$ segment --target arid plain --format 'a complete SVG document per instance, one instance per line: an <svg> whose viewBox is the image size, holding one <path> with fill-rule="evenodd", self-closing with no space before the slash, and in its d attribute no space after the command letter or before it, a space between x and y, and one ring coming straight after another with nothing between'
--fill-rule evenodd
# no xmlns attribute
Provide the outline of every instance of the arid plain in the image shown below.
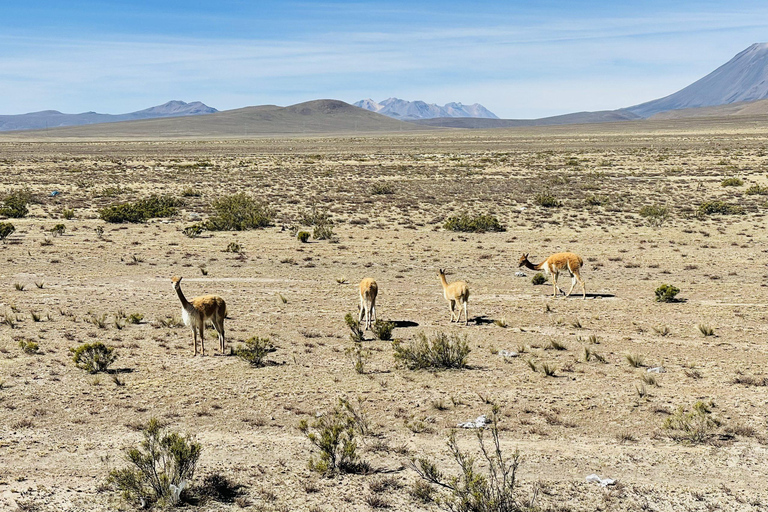
<svg viewBox="0 0 768 512"><path fill-rule="evenodd" d="M449 475L459 471L445 444L451 429L500 405L502 448L524 456L518 473L521 499L537 493L536 505L543 510L747 511L768 508L768 380L767 195L746 193L768 187L768 121L759 119L715 122L688 121L531 129L206 140L24 140L21 136L0 138L1 193L28 188L34 200L26 219L8 219L17 229L0 247L0 316L12 320L0 325L0 509L54 511L131 509L105 482L110 469L125 466L124 452L142 439L138 428L153 416L175 431L190 434L203 446L195 480L217 472L244 486L237 502L185 505L198 510L438 510L437 505L417 501L409 492L418 475L407 464L411 458L429 456ZM393 335L407 344L419 334L457 333L470 343L469 369L431 372L397 367L391 343L365 336L370 356L361 374L345 352L352 344L343 316L358 309L357 283L366 276L378 280L378 317L397 322ZM332 409L341 397L363 405L371 430L357 448L373 473L323 478L306 467L314 448L297 425ZM193 357L191 329L161 324L181 315L170 277L179 274L186 297L216 293L228 302L227 344L233 347L253 336L270 337L278 348L261 369L219 352L213 330L207 330L206 357ZM277 211L274 228L186 237L181 230L210 214L210 201L239 191L266 202ZM551 298L552 288L515 275L522 252L537 262L560 250L581 254L588 297ZM142 224L105 224L97 209L153 194L170 194L185 200L179 215ZM73 365L69 349L95 340L117 348L116 373L91 375ZM437 274L438 267L470 284L469 326L451 325ZM291 230L313 205L331 214L335 239L300 243ZM664 423L700 401L709 404L707 430L694 442ZM463 213L495 215L507 230L499 233L457 233L442 228L447 218ZM743 207L742 214L702 215L700 204L720 200ZM664 283L679 287L678 303L656 303L654 291ZM639 211L647 205L667 206L669 216L654 226ZM478 448L473 430L458 430L459 446L473 454ZM118 313L143 315L141 323L114 326ZM605 488L584 479L594 473L617 481ZM19 341L36 341L39 354L23 353ZM544 208L536 200L552 195L562 204ZM741 178L743 185L722 186L726 178ZM67 229L58 237L49 231L60 222ZM226 252L231 241L243 248L241 253ZM61 219L64 209L74 210L73 219ZM107 318L103 329L88 319Z"/></svg>

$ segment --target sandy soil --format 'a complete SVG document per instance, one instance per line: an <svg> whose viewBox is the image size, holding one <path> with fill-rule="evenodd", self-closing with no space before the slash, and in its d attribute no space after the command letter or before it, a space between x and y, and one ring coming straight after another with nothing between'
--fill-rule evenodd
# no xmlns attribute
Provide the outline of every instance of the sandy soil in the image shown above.
<svg viewBox="0 0 768 512"><path fill-rule="evenodd" d="M752 185L768 186L767 131L726 126L718 130L583 133L560 130L443 133L439 135L273 139L247 141L0 143L0 174L4 191L28 188L36 198L26 219L10 219L17 231L0 248L0 315L15 324L0 323L0 510L111 510L132 508L104 484L110 469L124 466L123 452L140 441L139 427L154 416L176 431L191 434L204 447L196 479L218 472L247 487L237 503L210 503L186 508L205 510L372 510L371 503L394 510L438 510L436 505L416 502L409 491L417 476L407 465L412 457L431 456L449 475L457 472L445 442L455 425L489 412L491 401L501 406L502 447L524 454L519 474L521 497L538 490L537 505L546 510L761 510L768 506L766 398L765 377L768 349L765 195L744 193ZM360 375L344 351L352 345L343 315L357 310L357 282L367 276L377 279L379 317L401 323L393 335L407 344L419 333L458 333L469 341L471 369L444 372L412 371L395 365L391 344L366 335L370 358ZM306 468L314 448L296 425L332 409L340 397L363 403L373 434L360 442L360 454L375 470L372 474L322 478ZM226 298L230 317L225 323L229 347L255 336L269 336L278 348L261 369L219 352L211 329L205 357L193 357L191 330L158 323L181 315L170 279L181 274L186 297L214 293ZM278 211L275 227L247 232L218 232L190 240L181 229L208 215L212 199L241 190L266 201ZM523 251L535 262L564 249L582 255L588 297L551 298L552 288L515 275ZM143 224L105 224L98 217L98 208L152 194L187 195L180 215ZM696 401L712 402L710 417L718 420L701 443L686 442L663 424L681 407L688 411ZM116 374L90 375L74 366L68 349L95 340L117 348ZM452 325L436 272L439 267L470 284L469 327ZM301 244L291 234L312 204L331 213L337 240ZM465 234L443 230L445 219L460 212L493 214L507 227L503 233ZM719 199L744 206L744 215L696 216L700 203ZM658 228L639 215L641 206L667 205L670 218ZM665 282L680 288L680 303L655 303L654 290ZM460 446L473 453L478 446L471 430L458 431ZM584 481L592 472L618 481L607 489ZM554 194L562 206L544 209L535 200L538 194ZM114 326L119 313L144 315L141 323ZM40 354L24 354L19 341L38 342ZM529 363L554 367L554 377L533 371ZM371 194L373 185L390 183L393 194ZM743 178L743 186L720 186L730 176ZM242 245L243 254L225 252L231 241ZM517 358L502 358L501 350L523 351ZM60 237L49 232L59 222L67 227ZM107 315L104 329L87 320ZM63 209L74 209L74 219L62 220ZM714 336L703 336L698 326L711 326ZM585 360L585 348L603 358ZM381 490L380 479L391 478L389 489ZM627 356L644 360L636 369ZM666 373L647 372L662 365Z"/></svg>

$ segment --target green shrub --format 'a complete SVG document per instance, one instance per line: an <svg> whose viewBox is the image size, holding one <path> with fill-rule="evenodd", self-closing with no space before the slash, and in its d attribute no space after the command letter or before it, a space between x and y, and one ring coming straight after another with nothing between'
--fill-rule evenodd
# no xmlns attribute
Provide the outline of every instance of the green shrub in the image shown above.
<svg viewBox="0 0 768 512"><path fill-rule="evenodd" d="M92 374L100 372L106 372L109 366L116 360L117 356L114 351L114 348L108 347L99 341L92 344L84 344L76 348L69 348L73 355L73 360L76 366L87 371Z"/></svg>
<svg viewBox="0 0 768 512"><path fill-rule="evenodd" d="M15 231L15 227L13 224L6 222L0 222L0 240L5 244L5 239L9 236Z"/></svg>
<svg viewBox="0 0 768 512"><path fill-rule="evenodd" d="M66 220L70 220L74 218L75 217L74 210L72 209L63 209L62 212L62 217Z"/></svg>
<svg viewBox="0 0 768 512"><path fill-rule="evenodd" d="M245 341L244 345L239 346L235 351L236 356L246 361L253 366L260 367L264 366L267 354L277 351L272 341L267 337L263 338L254 336Z"/></svg>
<svg viewBox="0 0 768 512"><path fill-rule="evenodd" d="M754 184L747 188L744 194L751 195L768 195L768 187L763 187L758 184Z"/></svg>
<svg viewBox="0 0 768 512"><path fill-rule="evenodd" d="M57 224L49 231L55 236L60 236L64 234L66 230L66 226L65 225L60 223L61 224Z"/></svg>
<svg viewBox="0 0 768 512"><path fill-rule="evenodd" d="M545 277L543 273L539 272L534 275L531 281L533 285L541 285L546 283L547 282L547 278Z"/></svg>
<svg viewBox="0 0 768 512"><path fill-rule="evenodd" d="M329 212L323 208L319 208L314 204L312 204L310 210L302 212L300 219L300 224L307 226L315 226L328 224L333 225L333 221Z"/></svg>
<svg viewBox="0 0 768 512"><path fill-rule="evenodd" d="M742 186L744 182L743 181L743 180L737 177L730 177L732 178L727 178L721 181L721 186L723 187Z"/></svg>
<svg viewBox="0 0 768 512"><path fill-rule="evenodd" d="M551 208L558 207L562 206L562 202L558 200L555 196L545 193L541 193L536 195L534 199L535 203L542 207Z"/></svg>
<svg viewBox="0 0 768 512"><path fill-rule="evenodd" d="M352 347L345 348L345 355L347 355L353 363L355 371L360 374L365 374L365 367L370 357L370 350L364 349L362 343L354 343Z"/></svg>
<svg viewBox="0 0 768 512"><path fill-rule="evenodd" d="M193 239L199 236L205 230L205 226L201 223L197 223L192 225L185 227L182 232L186 236Z"/></svg>
<svg viewBox="0 0 768 512"><path fill-rule="evenodd" d="M19 341L19 347L27 354L32 355L36 355L39 351L39 344L33 341L28 341L23 339Z"/></svg>
<svg viewBox="0 0 768 512"><path fill-rule="evenodd" d="M183 201L168 195L160 196L154 194L146 198L134 202L108 206L99 210L99 213L102 220L112 223L121 223L125 222L136 223L144 222L152 218L169 217L176 215L179 206L183 206Z"/></svg>
<svg viewBox="0 0 768 512"><path fill-rule="evenodd" d="M417 473L431 488L431 492L421 489L418 496L427 496L431 501L435 485L443 491L443 496L435 500L446 510L453 512L519 512L537 510L534 506L535 494L527 503L520 500L516 474L522 459L520 452L516 450L508 461L500 447L498 420L499 410L498 406L494 406L490 418L490 427L476 429L482 464L476 468L476 457L469 453L460 451L455 432L451 433L448 439L448 447L459 468L459 476L445 476L434 462L425 458L420 458L412 462L411 466ZM486 447L484 438L486 430L490 430L493 442L492 446Z"/></svg>
<svg viewBox="0 0 768 512"><path fill-rule="evenodd" d="M313 230L313 238L317 240L331 240L334 236L333 227L333 223L317 224Z"/></svg>
<svg viewBox="0 0 768 512"><path fill-rule="evenodd" d="M676 287L671 285L663 284L655 290L656 301L661 302L677 302L676 295L681 291Z"/></svg>
<svg viewBox="0 0 768 512"><path fill-rule="evenodd" d="M671 437L679 441L683 441L693 443L701 443L707 441L711 436L713 430L720 426L721 422L711 416L711 411L712 403L708 404L698 400L687 413L681 405L676 411L665 420L663 425L665 429L672 431Z"/></svg>
<svg viewBox="0 0 768 512"><path fill-rule="evenodd" d="M133 324L140 324L144 317L143 314L139 313L133 313L127 317L127 319L128 323Z"/></svg>
<svg viewBox="0 0 768 512"><path fill-rule="evenodd" d="M639 212L640 216L646 219L651 226L660 227L669 217L669 210L666 206L654 205L646 205L641 208Z"/></svg>
<svg viewBox="0 0 768 512"><path fill-rule="evenodd" d="M31 193L25 190L21 191L16 191L9 194L3 199L3 204L0 208L0 214L12 218L24 218L28 213L28 204L31 199Z"/></svg>
<svg viewBox="0 0 768 512"><path fill-rule="evenodd" d="M357 452L356 433L356 419L347 409L341 399L332 412L324 414L310 425L305 419L299 423L298 428L320 451L319 461L312 455L308 465L311 470L328 476L332 476L338 473L363 473L369 471L370 467L366 462L360 460Z"/></svg>
<svg viewBox="0 0 768 512"><path fill-rule="evenodd" d="M374 334L378 339L383 341L387 341L391 340L392 336L392 332L395 326L394 322L382 321L377 319L371 327Z"/></svg>
<svg viewBox="0 0 768 512"><path fill-rule="evenodd" d="M274 210L241 192L233 195L221 197L213 201L211 206L214 211L213 215L205 224L206 229L213 231L238 231L268 227L272 225L275 214Z"/></svg>
<svg viewBox="0 0 768 512"><path fill-rule="evenodd" d="M697 211L699 215L713 215L717 214L721 215L740 214L744 214L744 208L738 205L731 204L718 200L704 202L700 205Z"/></svg>
<svg viewBox="0 0 768 512"><path fill-rule="evenodd" d="M163 507L176 505L181 499L182 493L192 480L201 451L201 445L174 432L166 433L158 420L153 418L142 431L144 438L139 447L127 450L126 457L130 467L112 470L109 475L108 482L114 485L120 490L127 501L146 507L156 505Z"/></svg>
<svg viewBox="0 0 768 512"><path fill-rule="evenodd" d="M307 243L310 237L310 233L306 231L299 231L297 234L297 238L300 242L305 243Z"/></svg>
<svg viewBox="0 0 768 512"><path fill-rule="evenodd" d="M350 312L345 315L345 322L351 331L350 337L352 341L356 343L364 341L364 332L361 327L358 319L354 317Z"/></svg>
<svg viewBox="0 0 768 512"><path fill-rule="evenodd" d="M236 253L234 254L239 254L243 252L243 249L241 245L237 242L234 241L229 243L227 247L225 252Z"/></svg>
<svg viewBox="0 0 768 512"><path fill-rule="evenodd" d="M436 333L430 340L423 332L420 332L413 343L405 347L399 339L392 342L395 360L411 369L431 369L438 370L455 368L460 369L467 367L466 360L471 350L468 345L466 339L455 334L447 335L441 332Z"/></svg>
<svg viewBox="0 0 768 512"><path fill-rule="evenodd" d="M610 198L605 195L592 195L587 197L585 201L586 205L591 206L602 206L607 204L610 202Z"/></svg>
<svg viewBox="0 0 768 512"><path fill-rule="evenodd" d="M395 193L394 187L391 183L383 182L375 183L371 186L370 193L373 195L390 195Z"/></svg>
<svg viewBox="0 0 768 512"><path fill-rule="evenodd" d="M444 223L444 228L450 231L465 232L475 232L479 233L486 232L501 232L505 230L497 218L489 214L472 216L466 213L460 215L451 217Z"/></svg>

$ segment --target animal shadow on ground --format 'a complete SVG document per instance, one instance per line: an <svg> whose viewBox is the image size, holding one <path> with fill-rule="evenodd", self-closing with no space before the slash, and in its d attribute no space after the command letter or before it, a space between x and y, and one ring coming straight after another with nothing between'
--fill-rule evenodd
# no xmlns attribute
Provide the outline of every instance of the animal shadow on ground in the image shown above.
<svg viewBox="0 0 768 512"><path fill-rule="evenodd" d="M395 328L400 328L417 327L420 325L416 322L415 322L407 320L394 320L391 322L395 324Z"/></svg>
<svg viewBox="0 0 768 512"><path fill-rule="evenodd" d="M134 372L134 368L122 368L118 369L109 369L105 372L108 374L119 374L130 373Z"/></svg>
<svg viewBox="0 0 768 512"><path fill-rule="evenodd" d="M493 319L489 318L484 315L480 315L475 317L474 317L472 321L477 325L481 325L492 324L496 321Z"/></svg>

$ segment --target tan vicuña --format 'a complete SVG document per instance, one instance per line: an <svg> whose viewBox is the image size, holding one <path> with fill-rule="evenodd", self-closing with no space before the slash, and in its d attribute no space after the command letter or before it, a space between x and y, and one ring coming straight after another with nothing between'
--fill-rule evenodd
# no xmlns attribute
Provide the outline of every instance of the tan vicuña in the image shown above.
<svg viewBox="0 0 768 512"><path fill-rule="evenodd" d="M451 314L451 322L453 322L455 316L457 324L460 320L462 308L463 308L465 319L465 325L468 325L467 306L470 292L466 281L458 281L448 284L445 275L445 271L439 268L438 273L443 288L444 298L448 301ZM455 314L454 310L457 301L459 305L458 314Z"/></svg>
<svg viewBox="0 0 768 512"><path fill-rule="evenodd" d="M210 319L218 335L221 354L224 354L225 347L224 322L227 312L225 301L220 296L214 295L207 295L196 297L188 302L180 288L182 277L172 277L173 286L182 304L182 318L185 324L192 327L194 340L194 355L196 356L198 352L197 347L197 337L199 332L201 340L200 344L203 357L205 355L204 340L205 322Z"/></svg>
<svg viewBox="0 0 768 512"><path fill-rule="evenodd" d="M378 291L378 286L376 282L373 278L364 278L360 283L359 287L360 295L360 305L359 320L361 323L365 317L365 329L370 329L373 321L375 323L376 311L375 304Z"/></svg>
<svg viewBox="0 0 768 512"><path fill-rule="evenodd" d="M566 297L570 295L574 288L577 280L582 287L584 300L586 297L585 281L581 278L579 271L583 264L582 257L570 252L555 253L541 263L537 265L532 264L528 259L528 254L523 254L519 261L519 267L525 267L537 271L541 270L546 275L551 277L554 289L553 292L553 297L557 297L557 292L563 293ZM565 271L570 274L572 281L571 287L567 294L560 289L557 284L559 273Z"/></svg>

